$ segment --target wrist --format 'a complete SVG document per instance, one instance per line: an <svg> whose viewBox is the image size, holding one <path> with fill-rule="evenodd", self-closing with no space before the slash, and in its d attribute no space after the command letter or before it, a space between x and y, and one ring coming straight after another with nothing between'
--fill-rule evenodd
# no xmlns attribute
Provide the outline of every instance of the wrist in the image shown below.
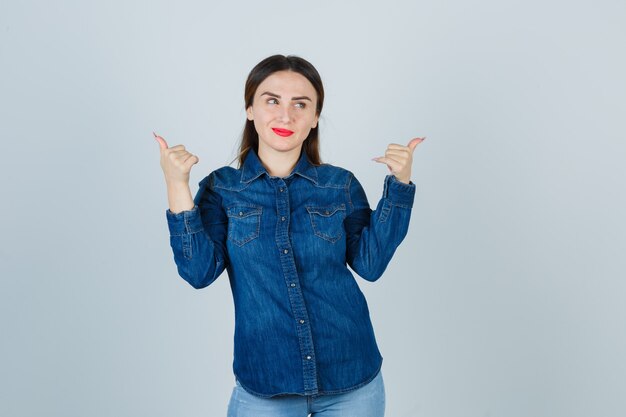
<svg viewBox="0 0 626 417"><path fill-rule="evenodd" d="M177 179L175 180L166 178L166 185L168 189L179 190L183 190L189 188L189 183L187 178L187 180L183 179Z"/></svg>
<svg viewBox="0 0 626 417"><path fill-rule="evenodd" d="M394 175L394 176L396 179L398 181L408 185L409 183L410 185L410 178L399 177L399 176Z"/></svg>

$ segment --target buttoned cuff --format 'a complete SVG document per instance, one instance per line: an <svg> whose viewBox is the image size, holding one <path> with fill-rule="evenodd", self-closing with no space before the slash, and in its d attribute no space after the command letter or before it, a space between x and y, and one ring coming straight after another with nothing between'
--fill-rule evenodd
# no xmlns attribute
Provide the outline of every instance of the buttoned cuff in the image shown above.
<svg viewBox="0 0 626 417"><path fill-rule="evenodd" d="M416 189L416 185L412 182L406 184L400 181L393 175L387 175L385 179L383 197L388 200L394 205L408 208L412 208Z"/></svg>
<svg viewBox="0 0 626 417"><path fill-rule="evenodd" d="M174 213L167 209L166 212L166 216L170 233L170 236L180 236L180 235L196 233L203 230L203 226L197 205L190 210L183 211L179 213Z"/></svg>

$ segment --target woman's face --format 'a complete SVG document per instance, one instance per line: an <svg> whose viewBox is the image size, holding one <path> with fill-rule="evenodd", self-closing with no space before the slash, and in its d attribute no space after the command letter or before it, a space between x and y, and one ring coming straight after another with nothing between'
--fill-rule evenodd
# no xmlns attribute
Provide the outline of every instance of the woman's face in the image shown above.
<svg viewBox="0 0 626 417"><path fill-rule="evenodd" d="M262 81L255 93L253 100L253 105L247 108L247 118L252 121L259 136L259 156L261 157L271 154L280 154L291 153L299 155L303 143L312 128L317 127L318 117L315 110L317 105L317 94L312 84L301 74L290 71L280 71L272 74Z"/></svg>

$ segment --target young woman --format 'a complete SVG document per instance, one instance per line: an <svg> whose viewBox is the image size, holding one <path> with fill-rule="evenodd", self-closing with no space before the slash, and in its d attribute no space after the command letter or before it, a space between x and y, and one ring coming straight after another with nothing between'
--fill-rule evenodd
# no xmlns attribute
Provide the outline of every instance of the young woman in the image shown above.
<svg viewBox="0 0 626 417"><path fill-rule="evenodd" d="M377 347L366 301L348 267L370 282L380 277L407 231L416 186L410 181L413 150L424 138L412 139L407 146L390 143L383 157L373 159L389 166L390 174L385 177L383 195L375 211L371 210L362 187L350 171L320 162L318 124L325 94L319 74L309 62L296 56L274 55L263 60L252 69L245 84L246 123L240 147L238 170L227 166L214 171L200 182L198 194L192 199L189 184L189 171L199 160L181 145L169 147L164 139L154 134L161 147L161 162L167 185L169 208L166 212L172 249L179 274L195 288L208 287L226 268L229 277L235 308L234 371L236 382L229 404L228 415L233 417L294 416L340 416L379 417L384 415L385 397L381 371L382 358Z"/></svg>

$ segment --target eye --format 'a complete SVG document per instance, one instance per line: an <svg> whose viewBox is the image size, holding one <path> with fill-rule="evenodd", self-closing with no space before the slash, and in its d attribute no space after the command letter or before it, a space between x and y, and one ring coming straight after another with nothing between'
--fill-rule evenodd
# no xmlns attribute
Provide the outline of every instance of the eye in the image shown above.
<svg viewBox="0 0 626 417"><path fill-rule="evenodd" d="M304 109L306 107L306 103L302 102L299 102L295 103L295 105L297 108Z"/></svg>
<svg viewBox="0 0 626 417"><path fill-rule="evenodd" d="M275 98L271 98L267 100L267 103L270 104L278 104L278 100Z"/></svg>

